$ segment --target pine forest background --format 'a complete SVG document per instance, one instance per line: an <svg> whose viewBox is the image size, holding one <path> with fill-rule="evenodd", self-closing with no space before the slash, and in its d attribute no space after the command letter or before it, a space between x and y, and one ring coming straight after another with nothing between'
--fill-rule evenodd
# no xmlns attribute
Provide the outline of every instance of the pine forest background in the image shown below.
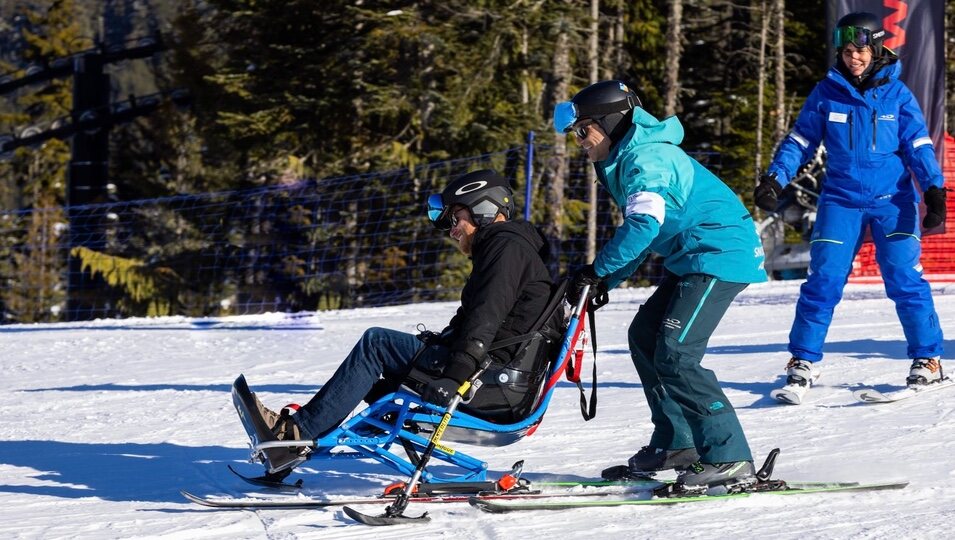
<svg viewBox="0 0 955 540"><path fill-rule="evenodd" d="M595 245L612 233L615 217L577 148L550 126L553 107L596 79L619 78L634 86L648 111L659 117L678 114L687 132L683 145L733 187L748 207L758 168L768 163L775 143L786 133L803 100L830 65L823 0L668 0L349 1L321 0L0 0L0 74L13 75L99 45L118 45L160 34L166 50L149 58L111 65L112 100L185 87L193 98L188 109L163 102L158 112L110 129L109 198L87 210L104 224L94 248L64 249L70 141L52 140L13 152L0 162L0 323L65 320L67 255L77 258L98 289L93 316L187 315L208 316L269 310L296 311L455 298L469 262L424 220L423 199L456 175L478 167L496 167L514 182L520 209L525 203L525 170L533 165L531 217L551 238L555 274L592 259ZM17 90L0 98L0 135L71 114L71 84L68 77ZM954 120L953 77L947 76L947 120ZM658 270L648 263L632 280L650 282ZM954 37L955 4L946 4L946 29ZM948 74L955 70L955 47L947 47ZM534 155L528 160L528 133L535 133Z"/></svg>

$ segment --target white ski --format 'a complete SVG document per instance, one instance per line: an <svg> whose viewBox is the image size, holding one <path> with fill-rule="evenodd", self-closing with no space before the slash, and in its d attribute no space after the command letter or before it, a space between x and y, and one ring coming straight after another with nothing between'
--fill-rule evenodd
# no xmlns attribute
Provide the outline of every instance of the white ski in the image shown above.
<svg viewBox="0 0 955 540"><path fill-rule="evenodd" d="M786 385L784 387L772 390L770 396L781 403L793 405L797 405L801 404L803 398L811 386L795 385Z"/></svg>
<svg viewBox="0 0 955 540"><path fill-rule="evenodd" d="M816 376L811 379L808 385L786 385L780 388L775 389L771 391L770 396L781 403L792 405L797 405L801 404L803 398L810 388L816 384L821 375L821 371L817 371Z"/></svg>
<svg viewBox="0 0 955 540"><path fill-rule="evenodd" d="M945 388L955 386L955 382L947 376L939 381L928 385L915 387L907 387L891 391L882 392L872 388L864 388L853 391L853 395L859 400L866 403L890 403L906 399L917 395L936 391Z"/></svg>

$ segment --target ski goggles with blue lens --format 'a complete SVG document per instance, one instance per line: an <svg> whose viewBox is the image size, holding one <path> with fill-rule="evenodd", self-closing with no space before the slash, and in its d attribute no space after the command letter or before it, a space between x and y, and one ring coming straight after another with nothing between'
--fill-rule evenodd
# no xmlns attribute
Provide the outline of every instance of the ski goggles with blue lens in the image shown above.
<svg viewBox="0 0 955 540"><path fill-rule="evenodd" d="M576 105L571 101L565 101L557 105L554 110L554 124L555 130L559 133L565 134L571 131L573 126L578 120L578 111Z"/></svg>
<svg viewBox="0 0 955 540"><path fill-rule="evenodd" d="M884 34L884 31L878 32L875 37L870 30L863 27L851 26L835 28L833 41L835 47L840 50L848 44L851 43L858 48L864 48L868 46L874 47L874 40Z"/></svg>
<svg viewBox="0 0 955 540"><path fill-rule="evenodd" d="M440 230L449 230L454 226L451 219L449 209L445 207L441 194L431 194L427 200L427 208L428 216L434 227Z"/></svg>

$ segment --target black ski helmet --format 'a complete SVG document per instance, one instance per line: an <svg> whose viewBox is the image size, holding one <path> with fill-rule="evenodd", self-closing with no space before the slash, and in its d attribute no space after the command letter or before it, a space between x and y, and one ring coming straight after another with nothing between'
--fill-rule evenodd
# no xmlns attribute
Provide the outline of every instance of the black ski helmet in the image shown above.
<svg viewBox="0 0 955 540"><path fill-rule="evenodd" d="M432 195L428 202L430 218L434 226L440 230L448 230L452 229L451 218L454 207L458 205L468 208L475 223L479 228L493 222L499 213L509 220L515 209L512 191L507 180L491 168L469 172L453 181L438 195Z"/></svg>
<svg viewBox="0 0 955 540"><path fill-rule="evenodd" d="M594 120L610 138L613 144L619 142L628 131L632 122L632 112L635 107L642 107L641 102L635 92L620 80L608 80L591 84L577 93L571 100L575 107L577 120L589 118Z"/></svg>
<svg viewBox="0 0 955 540"><path fill-rule="evenodd" d="M883 44L885 36L885 31L881 20L874 14L867 12L852 12L840 18L836 25L833 36L833 46L841 53L846 44L852 43L857 47L870 47L874 58L881 57L884 49Z"/></svg>

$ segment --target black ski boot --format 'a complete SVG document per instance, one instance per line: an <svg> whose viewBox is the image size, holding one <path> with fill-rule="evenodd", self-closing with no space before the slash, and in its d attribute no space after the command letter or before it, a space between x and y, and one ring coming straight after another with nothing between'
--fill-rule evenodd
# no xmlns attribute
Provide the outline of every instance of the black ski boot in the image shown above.
<svg viewBox="0 0 955 540"><path fill-rule="evenodd" d="M698 460L699 456L695 448L672 449L668 450L657 448L649 445L644 447L628 460L628 464L611 467L603 470L601 474L605 480L629 480L652 479L656 472L672 469L682 470Z"/></svg>
<svg viewBox="0 0 955 540"><path fill-rule="evenodd" d="M717 493L734 493L748 490L757 483L756 471L752 461L739 461L726 463L713 464L697 462L679 474L673 487L673 492L681 492L686 495L697 494L715 494L711 490L715 488Z"/></svg>

